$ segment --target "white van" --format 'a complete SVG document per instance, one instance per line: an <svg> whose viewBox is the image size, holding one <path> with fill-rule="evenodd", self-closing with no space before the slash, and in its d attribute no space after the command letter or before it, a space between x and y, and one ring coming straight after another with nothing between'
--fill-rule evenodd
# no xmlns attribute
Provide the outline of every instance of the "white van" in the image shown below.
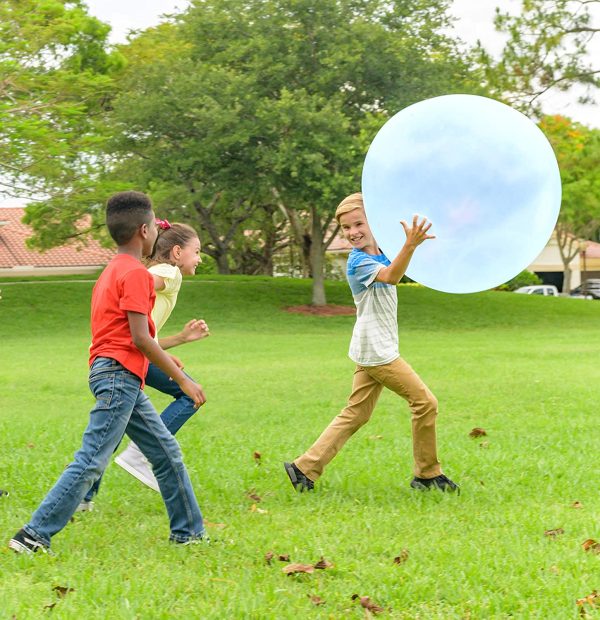
<svg viewBox="0 0 600 620"><path fill-rule="evenodd" d="M559 293L557 287L553 285L534 285L530 286L526 286L518 288L513 292L532 295L555 296L559 296Z"/></svg>

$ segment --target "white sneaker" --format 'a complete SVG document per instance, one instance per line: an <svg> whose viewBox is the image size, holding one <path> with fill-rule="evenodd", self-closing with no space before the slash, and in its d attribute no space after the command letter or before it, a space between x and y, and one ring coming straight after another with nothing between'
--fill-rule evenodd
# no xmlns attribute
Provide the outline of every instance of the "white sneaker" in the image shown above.
<svg viewBox="0 0 600 620"><path fill-rule="evenodd" d="M152 472L150 464L139 449L136 444L130 442L126 449L120 455L115 458L115 462L129 473L148 486L157 492L161 492L155 477Z"/></svg>
<svg viewBox="0 0 600 620"><path fill-rule="evenodd" d="M94 502L90 500L90 501L83 500L77 507L75 512L85 512L92 511L94 508Z"/></svg>

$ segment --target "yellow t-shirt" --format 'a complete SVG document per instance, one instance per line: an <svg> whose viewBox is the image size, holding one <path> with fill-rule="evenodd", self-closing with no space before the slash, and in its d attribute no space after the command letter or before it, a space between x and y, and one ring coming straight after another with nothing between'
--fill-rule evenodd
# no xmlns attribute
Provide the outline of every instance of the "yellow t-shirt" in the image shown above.
<svg viewBox="0 0 600 620"><path fill-rule="evenodd" d="M177 298L182 282L182 276L179 267L165 263L150 266L149 272L163 278L165 283L165 288L156 292L156 300L152 314L152 318L156 328L156 338L158 341L158 336L159 332L171 314L176 304Z"/></svg>

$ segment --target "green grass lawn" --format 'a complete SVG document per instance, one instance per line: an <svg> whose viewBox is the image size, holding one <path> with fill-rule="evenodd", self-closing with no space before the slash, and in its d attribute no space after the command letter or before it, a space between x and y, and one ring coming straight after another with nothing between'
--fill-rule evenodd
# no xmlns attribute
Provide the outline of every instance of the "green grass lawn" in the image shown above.
<svg viewBox="0 0 600 620"><path fill-rule="evenodd" d="M313 494L295 494L281 464L303 452L344 405L350 389L353 365L346 355L354 318L289 315L281 307L308 302L311 284L303 281L198 277L185 283L166 334L194 317L207 319L212 337L174 350L206 390L209 402L178 434L212 540L210 546L176 547L167 544L168 522L160 497L113 464L109 467L94 512L81 514L52 541L56 555L16 556L5 544L30 515L76 451L93 401L86 384L90 282L3 284L0 313L0 486L12 492L0 502L0 618L121 618L363 618L368 614L353 595L366 596L384 609L380 617L415 619L578 618L576 600L600 589L600 556L581 548L586 538L600 539L600 498L598 490L598 426L600 302L497 293L453 296L413 287L399 287L400 350L441 401L438 425L439 452L446 473L462 485L461 496L414 492L408 487L412 470L409 410L400 398L385 392L370 423L358 432L330 465ZM286 576L277 554L288 554L291 562L314 564L323 556L335 566L309 574ZM328 284L329 303L352 304L345 283ZM475 439L468 436L473 427L484 427L488 436ZM158 408L167 404L164 397L148 390ZM543 533L556 527L565 532L553 538ZM276 555L269 565L264 558L269 550ZM600 613L585 605L591 619Z"/></svg>

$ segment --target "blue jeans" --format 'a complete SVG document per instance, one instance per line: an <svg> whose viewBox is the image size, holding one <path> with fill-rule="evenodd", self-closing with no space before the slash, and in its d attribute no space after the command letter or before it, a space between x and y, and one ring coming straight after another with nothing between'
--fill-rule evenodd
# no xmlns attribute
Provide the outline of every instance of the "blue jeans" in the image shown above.
<svg viewBox="0 0 600 620"><path fill-rule="evenodd" d="M202 516L187 473L178 444L172 435L165 427L149 399L140 389L140 379L128 371L115 360L108 358L97 358L92 365L89 378L90 388L96 399L96 403L90 414L90 420L83 436L82 448L75 454L74 460L66 469L32 516L30 521L24 528L30 536L49 547L52 536L60 531L68 522L91 485L102 475L114 451L125 433L131 437L152 465L170 520L170 541L183 542L202 537L204 533Z"/></svg>
<svg viewBox="0 0 600 620"><path fill-rule="evenodd" d="M173 397L174 401L167 406L160 416L167 429L174 435L183 425L197 410L192 399L184 393L176 382L170 379L168 375L155 365L150 363L145 379L146 385ZM98 492L102 479L101 475L88 491L85 496L85 501L91 501Z"/></svg>

